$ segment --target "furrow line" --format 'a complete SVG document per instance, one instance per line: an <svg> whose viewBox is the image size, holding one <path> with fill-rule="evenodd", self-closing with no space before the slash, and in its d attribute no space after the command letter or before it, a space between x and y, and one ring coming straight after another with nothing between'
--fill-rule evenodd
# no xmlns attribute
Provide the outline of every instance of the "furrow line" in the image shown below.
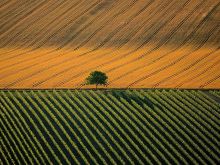
<svg viewBox="0 0 220 165"><path fill-rule="evenodd" d="M46 42L52 38L57 34L62 31L65 27L69 26L72 22L80 18L79 16L81 16L85 14L101 2L101 0L99 0L97 1L91 5L91 6L81 13L77 15L74 19L69 21L64 25L57 30L56 31L56 32L51 35L48 36L42 40L41 39L41 43L37 43L39 44L37 46L36 44L34 49L37 49L42 47ZM33 46L36 42L40 42L39 41L35 41L29 44L32 44L28 46ZM53 50L55 51L58 49Z"/></svg>
<svg viewBox="0 0 220 165"><path fill-rule="evenodd" d="M155 88L159 86L161 84L175 77L180 74L181 74L186 71L190 69L194 66L196 65L210 56L214 53L218 51L220 48L220 47L211 52L206 54L202 57L199 59L195 61L186 67L175 73L163 79L154 85L153 88Z"/></svg>
<svg viewBox="0 0 220 165"><path fill-rule="evenodd" d="M0 27L1 25L1 31L5 32L4 31L5 27L6 29L8 28L4 26L9 25L9 27L12 21L12 24L14 20L15 22L17 18L18 20L20 16L23 17L23 13L25 15L27 10L28 13L30 9L31 11L32 7L34 8L36 4L37 6L38 2L35 1L35 3L27 1L26 3L28 4L23 3L22 2L22 7L20 5L17 9L22 9L22 10L18 12L14 11L9 14L13 17L11 18L7 19L9 20L2 19L6 21L2 21ZM24 5L24 8L21 8L23 7Z"/></svg>
<svg viewBox="0 0 220 165"><path fill-rule="evenodd" d="M32 14L36 12L43 7L44 7L44 5L48 3L47 1L43 1L42 3L36 5L36 6L32 4L30 5L33 5L33 8L29 8L29 10L26 10L25 14L23 16L19 17L19 19L14 22L10 21L10 24L7 22L5 24L1 25L1 28L3 28L3 30L1 30L1 35L17 24L18 24L28 17L32 16ZM4 26L8 25L9 24L9 27L4 28ZM4 48L6 45L3 45ZM20 15L20 13L17 14ZM14 17L13 20L14 21Z"/></svg>
<svg viewBox="0 0 220 165"><path fill-rule="evenodd" d="M210 66L206 68L201 72L192 77L189 77L191 78L184 80L186 81L183 81L177 85L176 84L175 88L180 88L186 83L191 81L192 80L193 80L198 77L202 75L217 65L220 64L220 60L217 61Z"/></svg>
<svg viewBox="0 0 220 165"><path fill-rule="evenodd" d="M79 3L80 5L82 1L78 1L72 5L65 10L64 12L57 16L51 21L47 23L44 27L43 29L42 27L41 31L38 31L37 35L36 33L36 38L40 36L44 36L46 34L50 32L50 28L49 30L48 27L52 26L55 22L56 24L55 26L54 24L54 28L56 26L60 23L57 23L56 22L58 21L59 22L59 18L60 20L63 16L71 11L71 9L75 9L75 7L78 7ZM27 51L23 53L18 54L8 58L8 59L5 60L11 59L15 57L22 56L20 55L25 55L30 52L32 52L38 49L36 48L32 48L32 49ZM27 41L27 42L23 44L25 45L31 47L33 46L30 45L31 43ZM18 35L19 37L20 33L17 33L16 36ZM27 29L24 30L26 30L32 26L28 26ZM58 7L60 7L64 6L62 5L60 6ZM23 39L25 39L29 36L25 36L27 37ZM25 44L29 43L29 45L27 45ZM23 47L22 45L21 49ZM16 51L16 50L17 49L13 50ZM52 53L52 51L49 52ZM77 18L76 16L75 18ZM33 40L32 42L34 42Z"/></svg>
<svg viewBox="0 0 220 165"><path fill-rule="evenodd" d="M41 14L37 17L33 17L35 18L30 20L32 21L27 22L30 24L28 24L20 30L18 31L17 29L16 34L13 34L12 39L6 40L4 42L3 47L7 46L12 40L20 35L21 35L22 31L26 30L27 29L33 25L35 23L36 23L58 7L62 6L63 5L65 1L64 1L60 3L59 4L54 3L47 9L49 10L43 10L44 7L47 6L48 2L46 1L40 4L40 5L36 7L26 15L23 16L23 19L18 20L18 21L8 28L7 29L6 31L0 34L0 36L6 36L13 32L14 29L15 31L17 26L18 27L20 23L29 17L30 17L34 14L40 10L41 10ZM7 53L10 53L15 51L19 48L16 48ZM56 6L57 7L53 8L54 7L52 6L56 4ZM47 11L46 12L46 13L43 12Z"/></svg>
<svg viewBox="0 0 220 165"><path fill-rule="evenodd" d="M129 84L128 87L129 88L134 85L141 81L142 81L148 78L149 77L150 77L170 67L176 64L181 61L185 58L191 55L193 53L188 53L186 54L185 54L176 60L171 62L170 64L166 65L159 69L154 71L154 72L151 73L142 77L143 78L140 78L137 80ZM209 38L211 36L208 36L208 37L204 39L202 44L198 46L197 47L194 51L194 52L200 49L205 43ZM215 29L216 30L218 26L216 26Z"/></svg>

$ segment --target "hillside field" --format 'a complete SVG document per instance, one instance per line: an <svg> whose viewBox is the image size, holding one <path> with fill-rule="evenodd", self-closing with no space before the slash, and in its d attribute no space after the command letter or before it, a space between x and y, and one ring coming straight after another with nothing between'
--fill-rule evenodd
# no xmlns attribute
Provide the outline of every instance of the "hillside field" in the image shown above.
<svg viewBox="0 0 220 165"><path fill-rule="evenodd" d="M78 88L91 71L95 70L99 70L107 73L109 77L109 88L216 88L220 89L220 1L218 0L0 0L0 89L25 88L35 88L39 89L52 88Z"/></svg>
<svg viewBox="0 0 220 165"><path fill-rule="evenodd" d="M220 91L178 90L159 90L154 90L49 90L0 90L0 99L0 164L65 164L140 164L144 165L149 164L189 164L212 165L220 163Z"/></svg>

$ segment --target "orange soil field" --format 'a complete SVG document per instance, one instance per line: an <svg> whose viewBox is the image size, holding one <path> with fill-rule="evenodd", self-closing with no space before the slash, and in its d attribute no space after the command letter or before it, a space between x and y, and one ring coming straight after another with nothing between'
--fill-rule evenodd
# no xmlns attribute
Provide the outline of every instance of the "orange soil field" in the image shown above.
<svg viewBox="0 0 220 165"><path fill-rule="evenodd" d="M0 88L78 88L91 71L98 70L106 72L109 77L109 83L108 87L115 88L220 88L220 0L214 0L97 0L0 0Z"/></svg>

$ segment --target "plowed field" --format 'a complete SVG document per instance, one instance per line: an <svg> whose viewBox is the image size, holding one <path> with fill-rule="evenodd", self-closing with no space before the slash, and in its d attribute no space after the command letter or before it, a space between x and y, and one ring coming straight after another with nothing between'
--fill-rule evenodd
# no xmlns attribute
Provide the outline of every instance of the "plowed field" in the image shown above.
<svg viewBox="0 0 220 165"><path fill-rule="evenodd" d="M76 88L80 86L91 71L96 70L106 72L109 77L109 83L108 87L117 88L153 88L220 88L220 0L119 0L17 0L0 0L0 88Z"/></svg>

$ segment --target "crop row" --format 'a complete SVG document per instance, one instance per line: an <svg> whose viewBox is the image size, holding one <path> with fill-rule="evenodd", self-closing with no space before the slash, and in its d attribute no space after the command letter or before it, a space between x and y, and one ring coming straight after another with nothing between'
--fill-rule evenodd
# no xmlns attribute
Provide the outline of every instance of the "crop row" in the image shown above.
<svg viewBox="0 0 220 165"><path fill-rule="evenodd" d="M45 90L27 91L0 91L0 129L1 133L0 140L0 152L1 156L0 163L5 164L104 164L211 164L215 164L220 161L220 156L219 112L220 104L209 95L204 92L191 90L131 90L119 91L115 90L103 91L84 90L80 91L62 90ZM219 91L210 91L210 93L219 93Z"/></svg>

